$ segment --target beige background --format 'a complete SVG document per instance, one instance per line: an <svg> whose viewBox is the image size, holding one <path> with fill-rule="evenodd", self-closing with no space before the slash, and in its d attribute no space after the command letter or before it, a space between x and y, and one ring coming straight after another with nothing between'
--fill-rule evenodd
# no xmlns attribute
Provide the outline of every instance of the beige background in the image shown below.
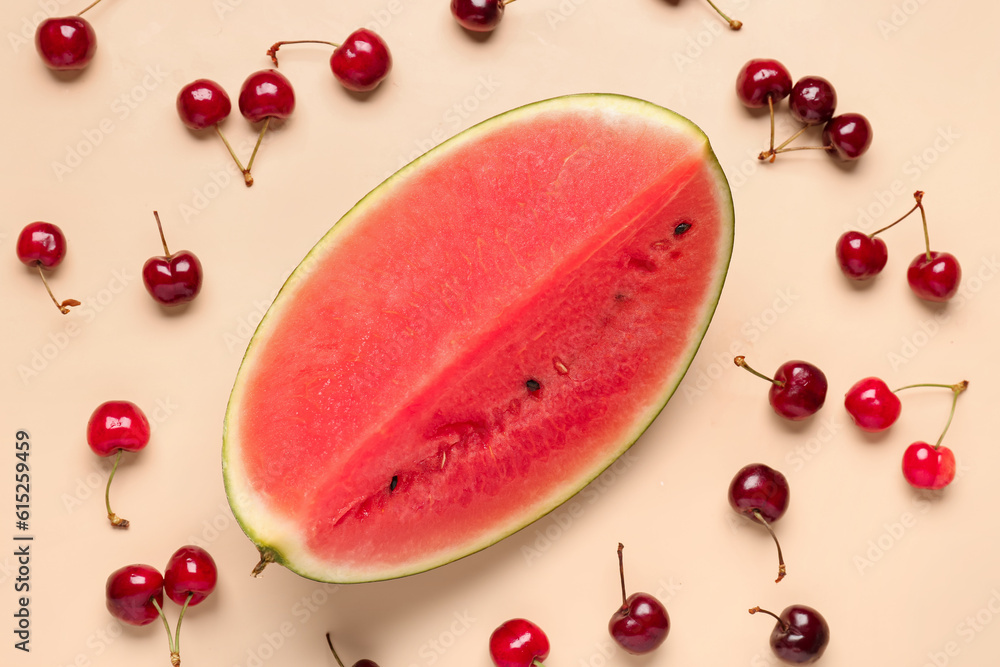
<svg viewBox="0 0 1000 667"><path fill-rule="evenodd" d="M747 607L807 603L825 612L833 632L823 665L989 665L1000 651L1000 528L996 514L996 332L1000 291L996 203L997 5L988 2L722 0L746 26L731 34L701 0L522 0L510 7L500 28L489 40L471 40L450 18L447 0L105 2L87 14L99 34L99 55L82 77L64 82L42 68L30 40L44 12L74 13L84 2L9 0L2 7L5 135L0 163L0 296L2 300L0 508L0 662L35 666L168 664L162 627L122 628L104 610L103 583L111 570L133 561L163 566L174 549L190 541L208 547L222 569L218 592L185 618L182 641L183 664L221 667L333 665L322 636L332 630L347 664L366 656L386 667L488 666L487 637L506 618L525 615L543 626L553 643L550 667L621 665L770 665L769 621L747 616ZM406 580L338 588L305 580L273 566L260 581L248 578L256 553L232 519L221 484L220 447L223 410L250 331L289 271L330 225L372 187L419 152L477 121L535 99L585 90L619 92L649 99L690 117L707 131L733 186L739 228L731 271L716 318L679 392L625 460L570 504L484 553ZM244 76L269 64L264 52L276 39L341 38L363 23L377 27L396 57L392 77L367 99L354 98L334 84L324 48L287 49L281 64L299 94L296 113L261 149L252 190L239 183L217 138L193 136L177 120L173 99L181 86L198 77L216 78L235 98ZM766 142L767 118L743 110L732 91L736 71L751 57L777 57L798 77L818 73L835 83L843 110L864 112L874 124L874 145L858 163L845 168L821 153L792 153L767 166L753 159ZM898 469L903 449L914 439L936 439L948 411L947 392L925 391L906 395L902 420L885 437L865 437L850 424L840 397L854 381L876 373L891 383L971 381L947 441L959 456L961 475L946 492L924 495L907 487ZM843 230L884 224L909 208L916 188L925 190L933 244L958 256L967 275L961 295L945 307L930 307L911 296L903 274L923 243L916 221L889 232L890 264L872 286L856 290L838 274L833 243ZM113 491L116 508L134 524L128 532L112 532L103 519L102 490L108 466L87 448L83 429L94 406L110 398L129 398L144 407L156 426L149 448L123 465ZM775 586L773 546L766 534L731 514L724 494L739 466L764 461L789 475L792 507L777 526L789 564L789 578ZM661 595L674 621L668 643L648 658L632 658L613 648L605 627L618 602L615 544L625 542L629 588ZM831 378L829 404L811 421L792 427L770 414L765 386L731 365L736 352L768 371L790 357L812 360ZM30 430L32 477L31 654L14 651L13 443L16 429ZM143 290L138 269L160 248L151 211L159 209L172 247L198 253L207 273L204 292L186 312L162 313ZM58 296L87 302L65 318L55 311L35 276L13 257L17 233L33 219L58 223L69 237L69 256L51 279ZM254 131L235 112L224 128L245 157ZM785 113L778 134L793 129Z"/></svg>

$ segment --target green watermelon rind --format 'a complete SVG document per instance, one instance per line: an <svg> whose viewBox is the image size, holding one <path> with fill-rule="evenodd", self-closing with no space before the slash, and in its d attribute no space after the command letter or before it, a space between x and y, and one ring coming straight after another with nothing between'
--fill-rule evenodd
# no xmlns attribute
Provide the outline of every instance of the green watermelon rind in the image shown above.
<svg viewBox="0 0 1000 667"><path fill-rule="evenodd" d="M553 511L584 489L628 450L654 421L676 391L695 357L716 310L728 271L734 242L735 216L732 195L727 179L706 135L695 123L671 110L638 98L606 93L585 93L547 99L520 106L486 120L445 141L400 169L361 199L318 241L287 279L262 319L248 345L235 380L224 420L222 457L225 488L234 516L244 532L257 547L262 558L253 572L257 574L270 562L277 563L308 579L332 583L357 583L392 579L418 574L476 553L527 527ZM232 424L234 408L239 402L242 379L271 319L281 314L287 296L299 281L309 274L309 267L334 245L337 239L368 206L385 196L412 171L419 170L424 164L496 127L498 123L514 122L564 105L574 108L593 106L605 111L616 107L629 116L644 114L704 139L704 160L706 169L716 176L716 192L721 224L716 271L717 281L709 287L700 326L691 331L687 354L679 355L673 377L662 383L663 393L646 413L633 419L636 427L633 433L623 439L623 446L611 453L603 464L595 467L593 475L566 485L565 492L549 498L550 502L538 514L520 517L514 525L498 529L487 541L445 555L438 560L426 562L416 569L382 573L377 576L331 578L320 562L309 567L310 557L306 554L299 558L287 548L280 547L282 531L294 540L297 530L283 531L277 527L268 535L255 524L253 506L244 506L248 491L240 486L233 468L242 465L238 460L230 461Z"/></svg>

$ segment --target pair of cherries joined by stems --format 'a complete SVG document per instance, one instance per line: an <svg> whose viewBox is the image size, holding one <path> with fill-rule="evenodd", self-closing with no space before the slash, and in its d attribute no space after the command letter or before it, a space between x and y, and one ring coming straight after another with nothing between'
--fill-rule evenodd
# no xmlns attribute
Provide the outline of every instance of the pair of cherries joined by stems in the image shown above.
<svg viewBox="0 0 1000 667"><path fill-rule="evenodd" d="M907 213L888 225L870 234L854 231L845 232L838 240L836 247L836 255L839 267L847 278L857 281L869 280L879 274L887 264L888 254L886 243L876 236L900 223L916 211L920 211L924 234L925 249L911 261L907 271L907 281L914 294L922 300L934 302L946 302L956 295L960 285L962 272L958 260L950 253L931 250L926 213L923 204L924 191L917 191L913 194L916 203Z"/></svg>
<svg viewBox="0 0 1000 667"><path fill-rule="evenodd" d="M941 444L953 420L958 397L969 386L966 380L952 385L928 383L907 385L891 391L884 381L876 377L868 377L859 381L849 389L845 396L845 407L855 424L864 431L874 433L885 431L897 421L901 413L901 402L896 393L904 390L918 388L948 388L952 394L952 405L945 427L934 445L921 441L914 442L907 447L902 458L902 470L904 477L911 486L921 489L939 490L949 485L954 479L957 468L955 456L952 450Z"/></svg>
<svg viewBox="0 0 1000 667"><path fill-rule="evenodd" d="M232 108L231 99L220 84L210 79L198 79L184 86L177 96L176 107L180 119L189 129L197 131L214 128L243 175L247 188L253 185L252 168L262 141L272 121L287 119L295 109L296 102L294 90L289 80L274 68L255 72L248 76L241 86L238 101L240 113L252 124L261 124L256 144L245 167L221 131L220 124L230 115ZM332 72L343 87L358 94L374 90L389 73L392 65L391 55L385 42L374 32L363 28L355 31L341 44L320 40L297 40L276 42L266 51L274 65L278 67L277 52L282 46L296 44L322 44L335 47L329 62Z"/></svg>
<svg viewBox="0 0 1000 667"><path fill-rule="evenodd" d="M151 257L145 262L142 271L144 285L154 300L165 306L176 306L193 300L200 292L203 273L201 263L194 254L185 250L170 254L167 245L158 213L153 211L164 250L164 255ZM69 313L71 307L81 305L77 299L57 300L45 277L46 271L50 271L62 263L67 251L66 237L60 228L52 223L38 221L29 224L22 229L18 239L16 249L19 260L27 266L37 268L47 292L58 309L64 314Z"/></svg>
<svg viewBox="0 0 1000 667"><path fill-rule="evenodd" d="M619 542L617 551L622 595L622 603L609 620L608 630L615 642L630 654L637 655L648 654L663 644L669 634L670 620L666 608L654 595L640 592L627 595L624 576L623 552L624 546ZM522 618L515 618L505 622L495 629L489 640L489 653L496 667L529 667L541 665L550 653L549 639L537 624Z"/></svg>
<svg viewBox="0 0 1000 667"><path fill-rule="evenodd" d="M758 159L773 162L778 154L797 150L820 149L845 161L856 160L870 148L873 134L871 125L865 116L857 113L836 114L837 96L835 89L827 79L817 76L803 77L793 85L789 72L785 66L773 59L751 59L740 69L736 81L737 98L747 107L753 109L768 108L770 117L770 147L759 154ZM803 124L802 128L780 144L775 145L775 106L787 96L793 117ZM818 146L793 146L789 145L809 128L823 124L822 144Z"/></svg>
<svg viewBox="0 0 1000 667"><path fill-rule="evenodd" d="M127 565L113 572L108 578L106 584L106 606L113 617L125 623L136 626L145 626L161 618L167 633L171 662L174 667L181 665L179 640L182 621L188 608L196 606L205 600L215 589L217 582L217 566L209 553L200 547L189 545L180 548L169 559L163 574L150 565L140 564ZM163 609L164 595L181 607L173 634Z"/></svg>

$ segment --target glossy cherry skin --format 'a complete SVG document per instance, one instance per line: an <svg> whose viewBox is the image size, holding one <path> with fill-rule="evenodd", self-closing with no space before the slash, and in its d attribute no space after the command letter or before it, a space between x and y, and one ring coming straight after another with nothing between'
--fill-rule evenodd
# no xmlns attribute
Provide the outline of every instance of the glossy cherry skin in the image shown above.
<svg viewBox="0 0 1000 667"><path fill-rule="evenodd" d="M50 18L40 23L36 30L35 39L36 48L44 63L50 69L59 71L80 70L84 68L92 61L97 49L96 33L88 21L77 15L68 17Z"/></svg>
<svg viewBox="0 0 1000 667"><path fill-rule="evenodd" d="M625 606L618 609L609 621L609 631L614 640L629 653L637 655L651 652L661 645L667 637L670 627L669 617L665 608L658 599L648 593L634 593L626 599Z"/></svg>
<svg viewBox="0 0 1000 667"><path fill-rule="evenodd" d="M504 8L504 0L451 0L450 8L453 16L463 28L476 32L489 32L495 29L503 18Z"/></svg>
<svg viewBox="0 0 1000 667"><path fill-rule="evenodd" d="M92 414L87 426L87 438L89 446L98 455L104 457L113 455L120 449L133 452L142 450L148 443L150 438L150 425L142 410L132 402L121 400L113 400L101 404Z"/></svg>
<svg viewBox="0 0 1000 667"><path fill-rule="evenodd" d="M184 125L193 130L199 130L214 126L229 116L232 107L230 98L218 83L208 79L198 79L188 84L182 88L177 97L176 104L177 112Z"/></svg>
<svg viewBox="0 0 1000 667"><path fill-rule="evenodd" d="M880 432L887 429L896 422L901 412L901 402L897 395L891 391L884 381L875 377L868 377L857 382L849 389L845 396L845 407L854 422L858 427L867 432Z"/></svg>
<svg viewBox="0 0 1000 667"><path fill-rule="evenodd" d="M163 583L165 595L178 605L183 605L190 594L191 598L188 606L198 605L213 592L216 586L218 576L215 561L208 552L198 546L188 545L177 550L170 558L165 569Z"/></svg>
<svg viewBox="0 0 1000 667"><path fill-rule="evenodd" d="M760 108L768 106L768 96L775 103L789 95L792 89L792 82L788 71L779 61L768 59L754 59L749 61L743 66L738 74L736 82L736 92L739 99L744 105L750 108Z"/></svg>
<svg viewBox="0 0 1000 667"><path fill-rule="evenodd" d="M824 78L816 76L808 76L800 79L792 89L789 99L790 110L793 116L802 123L809 125L815 125L825 123L833 117L836 108L837 100L836 93L831 83Z"/></svg>
<svg viewBox="0 0 1000 667"><path fill-rule="evenodd" d="M848 113L833 117L824 128L822 137L823 145L828 147L828 152L848 161L856 159L865 153L871 145L873 133L870 123L862 114Z"/></svg>
<svg viewBox="0 0 1000 667"><path fill-rule="evenodd" d="M772 650L778 658L793 664L806 664L814 662L822 656L829 642L830 634L829 627L823 616L813 608L803 605L792 605L783 610L780 616L785 625L784 629L781 623L776 623L770 637L770 643Z"/></svg>
<svg viewBox="0 0 1000 667"><path fill-rule="evenodd" d="M334 75L341 84L350 91L365 92L375 89L383 79L387 78L392 66L392 59L386 43L375 32L362 28L351 33L343 43L333 51L330 61L330 66Z"/></svg>
<svg viewBox="0 0 1000 667"><path fill-rule="evenodd" d="M907 273L907 279L912 291L921 299L934 302L944 302L950 300L958 291L961 279L961 268L956 258L949 253L931 251L929 260L926 253L921 253L910 263Z"/></svg>
<svg viewBox="0 0 1000 667"><path fill-rule="evenodd" d="M937 490L943 488L952 482L956 473L956 460L953 452L945 446L941 446L936 449L926 442L919 441L912 444L905 450L902 461L902 468L903 474L907 481L916 488Z"/></svg>
<svg viewBox="0 0 1000 667"><path fill-rule="evenodd" d="M540 662L548 657L550 649L549 640L543 631L535 624L525 619L518 618L507 621L498 627L492 634L489 641L489 653L496 667L530 667L536 660Z"/></svg>
<svg viewBox="0 0 1000 667"><path fill-rule="evenodd" d="M815 366L803 361L790 361L781 365L775 373L774 378L779 384L772 384L769 393L769 401L776 414L793 421L803 420L814 414L824 405L828 384L825 374Z"/></svg>
<svg viewBox="0 0 1000 667"><path fill-rule="evenodd" d="M855 231L847 231L838 240L836 248L836 255L839 266L844 275L850 279L859 281L869 279L880 273L887 263L887 247L884 241L878 237L873 238L861 232Z"/></svg>
<svg viewBox="0 0 1000 667"><path fill-rule="evenodd" d="M295 108L295 96L290 81L275 69L260 70L252 74L242 84L238 101L238 105L242 115L252 122L259 122L269 117L283 119L288 117Z"/></svg>
<svg viewBox="0 0 1000 667"><path fill-rule="evenodd" d="M17 240L16 249L17 255L20 261L29 266L35 266L39 265L47 269L52 269L61 263L65 256L67 247L64 234L58 226L45 222L33 222L23 228Z"/></svg>
<svg viewBox="0 0 1000 667"><path fill-rule="evenodd" d="M152 566L141 564L133 564L118 569L109 576L106 583L106 605L111 615L127 624L140 626L149 624L158 619L159 614L151 601L155 599L162 610L163 598L163 576Z"/></svg>
<svg viewBox="0 0 1000 667"><path fill-rule="evenodd" d="M745 466L737 472L731 482L728 493L728 499L731 506L735 511L756 520L754 513L757 510L766 521L773 522L781 518L788 508L790 491L787 480L782 473L764 464L756 463Z"/></svg>
<svg viewBox="0 0 1000 667"><path fill-rule="evenodd" d="M185 250L166 256L155 256L146 261L142 269L143 282L149 294L159 303L166 306L176 306L193 300L201 290L203 275L201 263L193 253Z"/></svg>

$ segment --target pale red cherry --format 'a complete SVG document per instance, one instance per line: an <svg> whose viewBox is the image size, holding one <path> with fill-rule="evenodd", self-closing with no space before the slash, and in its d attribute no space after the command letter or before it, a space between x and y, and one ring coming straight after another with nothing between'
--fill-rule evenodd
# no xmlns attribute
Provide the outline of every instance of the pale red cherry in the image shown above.
<svg viewBox="0 0 1000 667"><path fill-rule="evenodd" d="M957 468L955 456L951 449L941 444L951 424L955 412L958 396L968 388L968 381L963 381L953 385L943 385L931 384L914 386L947 387L952 390L952 402L950 414L942 432L934 446L922 441L912 443L904 453L902 461L902 472L907 482L916 488L936 490L944 488L954 480Z"/></svg>
<svg viewBox="0 0 1000 667"><path fill-rule="evenodd" d="M888 387L884 381L876 377L868 377L857 382L849 389L845 396L845 407L854 422L858 427L867 432L880 432L885 430L895 423L901 412L901 402L898 396Z"/></svg>

